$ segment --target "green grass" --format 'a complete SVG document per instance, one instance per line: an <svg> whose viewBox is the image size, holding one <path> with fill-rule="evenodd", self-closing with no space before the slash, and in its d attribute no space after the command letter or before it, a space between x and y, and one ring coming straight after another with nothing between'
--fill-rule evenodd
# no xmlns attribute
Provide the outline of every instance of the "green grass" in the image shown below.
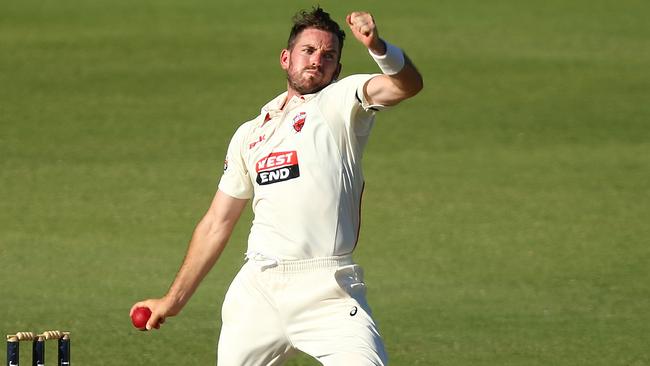
<svg viewBox="0 0 650 366"><path fill-rule="evenodd" d="M366 268L370 300L394 365L650 365L650 269L650 102L650 29L647 2L628 0L618 2L574 0L539 2L418 1L407 3L356 2L353 8L374 11L382 36L405 48L425 77L425 90L414 99L380 115L365 156L366 191L364 195L362 239L355 258ZM284 87L284 77L277 63L293 10L311 5L300 1L220 4L206 1L9 1L0 5L0 328L1 332L55 328L73 331L73 362L84 365L213 364L222 296L240 264L251 216L247 211L221 260L181 315L168 321L162 332L140 333L131 329L127 311L134 301L163 294L177 270L194 225L207 208L220 175L225 148L235 128ZM377 70L362 48L350 36L343 56L344 74ZM321 4L340 21L353 5L323 0ZM303 356L289 366L318 364Z"/></svg>

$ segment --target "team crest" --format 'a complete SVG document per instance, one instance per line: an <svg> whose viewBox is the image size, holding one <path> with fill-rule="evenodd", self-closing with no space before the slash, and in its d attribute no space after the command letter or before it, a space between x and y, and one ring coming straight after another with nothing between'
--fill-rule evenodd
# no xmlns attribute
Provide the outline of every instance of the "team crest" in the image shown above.
<svg viewBox="0 0 650 366"><path fill-rule="evenodd" d="M305 123L306 119L306 112L299 112L293 119L293 127L296 132L300 132L302 129Z"/></svg>

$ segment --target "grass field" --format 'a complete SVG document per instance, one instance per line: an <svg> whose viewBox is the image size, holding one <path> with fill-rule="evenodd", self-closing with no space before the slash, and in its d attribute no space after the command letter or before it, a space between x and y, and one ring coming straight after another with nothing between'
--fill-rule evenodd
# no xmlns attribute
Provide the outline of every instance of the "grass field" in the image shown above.
<svg viewBox="0 0 650 366"><path fill-rule="evenodd" d="M366 269L370 301L383 334L393 365L650 365L650 21L650 3L641 0L495 1L327 2L319 2L342 23L346 12L364 8L374 13L383 37L405 48L425 77L425 90L414 99L380 115L365 156L366 187L361 238L356 258ZM0 7L0 331L61 329L73 331L72 355L75 365L214 364L221 300L241 261L252 213L246 212L221 260L180 316L169 320L161 332L134 332L127 314L133 301L164 294L180 263L194 225L207 208L220 175L225 148L235 128L286 85L277 61L294 11L312 4L300 1L221 2L201 0L155 1L7 0ZM377 71L366 53L350 36L343 57L343 74ZM289 366L318 364L303 356Z"/></svg>

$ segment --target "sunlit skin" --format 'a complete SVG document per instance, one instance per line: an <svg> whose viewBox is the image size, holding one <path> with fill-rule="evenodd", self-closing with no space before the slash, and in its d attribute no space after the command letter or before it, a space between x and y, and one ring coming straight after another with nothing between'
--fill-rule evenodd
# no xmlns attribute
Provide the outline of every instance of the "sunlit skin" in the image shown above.
<svg viewBox="0 0 650 366"><path fill-rule="evenodd" d="M320 91L338 77L341 69L338 38L333 33L313 28L307 28L298 35L292 49L283 49L280 58L281 67L287 72L287 84L288 92L287 101L295 95L311 94Z"/></svg>

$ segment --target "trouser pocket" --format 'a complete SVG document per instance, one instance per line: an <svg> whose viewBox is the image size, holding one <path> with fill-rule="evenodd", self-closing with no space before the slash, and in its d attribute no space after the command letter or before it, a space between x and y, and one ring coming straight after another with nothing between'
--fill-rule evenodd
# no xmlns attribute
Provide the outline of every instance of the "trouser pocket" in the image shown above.
<svg viewBox="0 0 650 366"><path fill-rule="evenodd" d="M342 267L336 270L335 277L338 287L355 300L369 313L371 312L366 300L366 285L364 281L364 276L362 267L356 264Z"/></svg>

